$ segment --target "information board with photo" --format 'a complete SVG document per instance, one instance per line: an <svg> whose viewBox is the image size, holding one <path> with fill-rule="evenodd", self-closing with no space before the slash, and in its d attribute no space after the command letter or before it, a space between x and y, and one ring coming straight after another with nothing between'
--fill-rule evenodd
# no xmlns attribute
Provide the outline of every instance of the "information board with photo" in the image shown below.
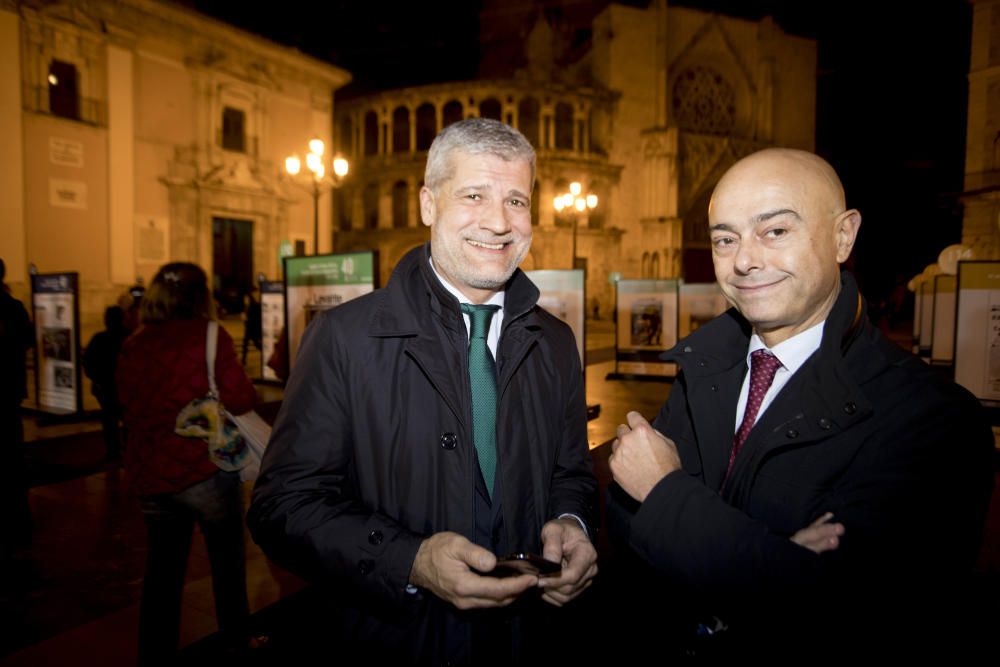
<svg viewBox="0 0 1000 667"><path fill-rule="evenodd" d="M33 317L35 328L37 357L36 362L36 401L39 410L56 414L71 414L81 411L82 397L78 351L80 347L79 336L78 273L35 274L31 278Z"/></svg>
<svg viewBox="0 0 1000 667"><path fill-rule="evenodd" d="M678 280L619 280L617 284L617 335L616 370L618 375L652 376L670 377L676 374L676 365L660 361L660 354L676 344L678 328Z"/></svg>
<svg viewBox="0 0 1000 667"><path fill-rule="evenodd" d="M954 360L955 382L965 387L983 402L993 405L1000 405L1000 261L963 261L958 263L956 324L954 342Z"/></svg>
<svg viewBox="0 0 1000 667"><path fill-rule="evenodd" d="M582 368L585 363L584 353L585 349L585 272L581 269L571 269L569 270L541 270L527 271L526 274L539 289L540 293L538 305L569 325L574 333Z"/></svg>
<svg viewBox="0 0 1000 667"><path fill-rule="evenodd" d="M372 292L375 286L374 269L377 265L374 251L365 252L291 257L284 258L285 292L285 321L287 328L289 369L293 368L302 335L306 327L316 315L323 311L337 306L356 297Z"/></svg>
<svg viewBox="0 0 1000 667"><path fill-rule="evenodd" d="M261 377L267 380L279 380L277 374L266 363L273 353L285 325L284 288L284 282L261 280L260 284L261 300L262 349L261 360L262 366Z"/></svg>

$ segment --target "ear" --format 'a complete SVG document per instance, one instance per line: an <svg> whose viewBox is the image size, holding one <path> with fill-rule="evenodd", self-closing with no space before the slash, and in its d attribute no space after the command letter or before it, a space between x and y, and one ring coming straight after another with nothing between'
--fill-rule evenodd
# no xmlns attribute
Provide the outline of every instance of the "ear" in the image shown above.
<svg viewBox="0 0 1000 667"><path fill-rule="evenodd" d="M429 227L432 226L436 219L436 205L433 192L427 187L423 186L419 193L421 216L423 224Z"/></svg>
<svg viewBox="0 0 1000 667"><path fill-rule="evenodd" d="M836 259L839 264L845 262L850 255L857 237L861 222L861 214L855 209L850 209L837 216L834 228L835 240L837 251Z"/></svg>

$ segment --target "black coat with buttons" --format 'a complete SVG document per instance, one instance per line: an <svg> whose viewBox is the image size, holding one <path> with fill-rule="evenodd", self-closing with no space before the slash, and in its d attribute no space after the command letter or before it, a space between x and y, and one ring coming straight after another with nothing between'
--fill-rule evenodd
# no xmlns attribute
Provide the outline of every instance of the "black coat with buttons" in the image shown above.
<svg viewBox="0 0 1000 667"><path fill-rule="evenodd" d="M467 363L468 334L456 299L438 282L428 263L429 245L410 251L398 264L387 287L321 314L307 329L262 466L247 519L254 538L272 559L308 579L332 583L347 608L354 638L377 640L379 649L398 649L409 661L462 661L467 627L458 611L429 594L406 592L411 565L422 539L441 531L453 531L474 539L474 488L480 476L474 447ZM513 551L541 552L540 533L544 522L570 512L593 524L596 489L587 443L585 399L580 361L571 329L536 305L539 290L518 270L508 284L498 353L497 480L502 496L502 542Z"/></svg>
<svg viewBox="0 0 1000 667"><path fill-rule="evenodd" d="M793 635L805 641L810 629L819 630L825 647L843 642L846 621L851 634L872 621L878 628L914 598L925 601L948 589L971 567L979 541L992 484L993 436L979 404L967 391L946 380L934 369L886 340L864 315L864 304L852 275L844 271L841 292L825 325L821 345L775 398L749 434L724 490L720 491L734 438L736 405L745 373L750 327L734 308L706 325L664 355L682 369L653 427L676 442L683 469L665 476L630 517L625 501L610 508L631 546L673 588L675 603L686 594L690 611L728 623L731 637L743 628L772 647ZM788 538L828 511L846 530L837 550L818 556ZM611 497L623 498L616 487Z"/></svg>

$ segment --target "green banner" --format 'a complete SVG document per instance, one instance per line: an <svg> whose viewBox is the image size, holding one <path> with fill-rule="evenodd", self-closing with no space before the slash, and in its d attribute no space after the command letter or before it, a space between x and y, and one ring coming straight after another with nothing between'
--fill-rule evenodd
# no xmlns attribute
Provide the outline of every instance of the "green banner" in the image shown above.
<svg viewBox="0 0 1000 667"><path fill-rule="evenodd" d="M374 268L373 255L370 251L356 253L286 258L286 282L289 287L335 285L372 284Z"/></svg>

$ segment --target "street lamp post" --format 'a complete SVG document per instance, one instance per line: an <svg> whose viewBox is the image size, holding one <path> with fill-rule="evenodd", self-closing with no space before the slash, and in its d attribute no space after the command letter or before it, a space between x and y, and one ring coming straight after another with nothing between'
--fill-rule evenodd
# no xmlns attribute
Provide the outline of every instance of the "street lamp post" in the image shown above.
<svg viewBox="0 0 1000 667"><path fill-rule="evenodd" d="M313 199L314 209L313 223L314 239L313 251L314 255L319 253L319 221L318 212L319 198L325 186L331 190L340 186L349 169L349 161L338 155L334 156L332 162L333 178L326 177L326 165L324 157L325 145L321 139L316 138L309 141L309 151L306 156L306 166L310 174L310 185L306 186L294 180L292 182L302 187L307 187ZM298 176L301 171L302 163L297 154L285 158L285 169L288 174L294 177Z"/></svg>
<svg viewBox="0 0 1000 667"><path fill-rule="evenodd" d="M571 182L568 192L558 195L554 199L554 206L557 213L561 215L564 210L572 213L572 269L577 267L577 229L579 221L585 211L595 209L598 204L598 198L596 194L584 193L580 182Z"/></svg>

